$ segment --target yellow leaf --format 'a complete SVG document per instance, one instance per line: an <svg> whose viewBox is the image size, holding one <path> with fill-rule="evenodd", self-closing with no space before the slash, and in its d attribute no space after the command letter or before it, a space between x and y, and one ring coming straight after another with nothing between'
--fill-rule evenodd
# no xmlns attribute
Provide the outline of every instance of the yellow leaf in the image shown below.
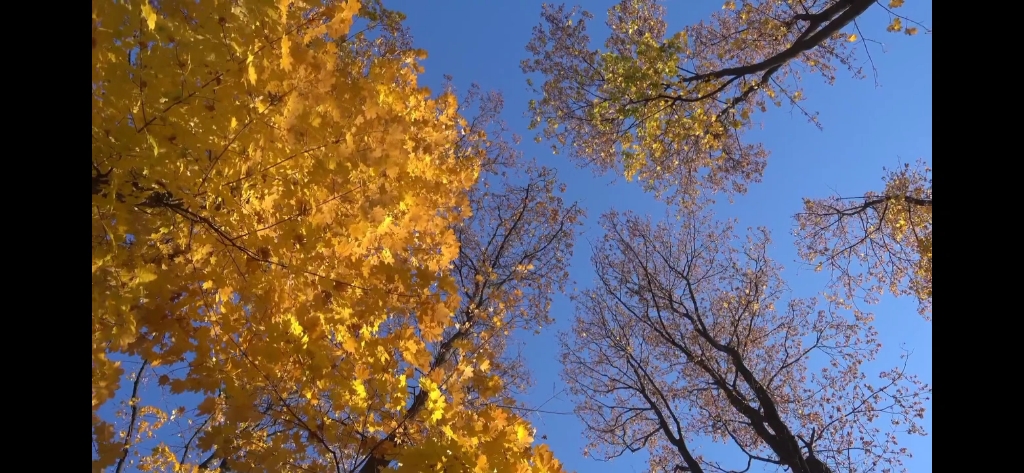
<svg viewBox="0 0 1024 473"><path fill-rule="evenodd" d="M152 147L154 156L160 155L159 154L159 146L156 140L152 134L148 133L145 135L147 136L147 140L151 146Z"/></svg>
<svg viewBox="0 0 1024 473"><path fill-rule="evenodd" d="M488 461L486 456L482 453L478 455L474 471L477 473L491 473L492 468L488 468Z"/></svg>
<svg viewBox="0 0 1024 473"><path fill-rule="evenodd" d="M445 325L449 320L451 313L448 309L444 304L439 304L434 307L434 310L432 322L438 325Z"/></svg>
<svg viewBox="0 0 1024 473"><path fill-rule="evenodd" d="M213 413L216 408L216 398L210 396L206 396L203 401L198 404L197 409L199 413L205 414L209 414Z"/></svg>
<svg viewBox="0 0 1024 473"><path fill-rule="evenodd" d="M361 5L360 0L347 0L343 11L342 16L349 18L353 17L359 12Z"/></svg>
<svg viewBox="0 0 1024 473"><path fill-rule="evenodd" d="M347 336L343 338L342 344L342 348L346 351L350 353L355 353L359 346L358 342L355 338L350 336Z"/></svg>
<svg viewBox="0 0 1024 473"><path fill-rule="evenodd" d="M140 283L148 282L156 279L157 277L156 273L149 268L143 268L138 271L137 278Z"/></svg>
<svg viewBox="0 0 1024 473"><path fill-rule="evenodd" d="M904 3L904 0L890 0L889 5L890 8L897 8L901 7Z"/></svg>
<svg viewBox="0 0 1024 473"><path fill-rule="evenodd" d="M910 35L914 35L918 32L918 28L916 27L909 27L905 29L905 34Z"/></svg>
<svg viewBox="0 0 1024 473"><path fill-rule="evenodd" d="M361 381L356 379L357 380L352 380L352 385L358 399L362 400L366 398L367 394L365 386Z"/></svg>
<svg viewBox="0 0 1024 473"><path fill-rule="evenodd" d="M887 31L892 32L898 32L903 29L902 28L902 24L900 18L894 18L891 23L887 28Z"/></svg>
<svg viewBox="0 0 1024 473"><path fill-rule="evenodd" d="M251 84L255 85L257 78L257 74L254 63L253 64L254 57L252 53L250 53L247 60L248 67L247 71L249 72L247 76Z"/></svg>
<svg viewBox="0 0 1024 473"><path fill-rule="evenodd" d="M527 426L523 423L516 424L516 437L518 441L524 444L530 444L533 440L532 435L529 430Z"/></svg>
<svg viewBox="0 0 1024 473"><path fill-rule="evenodd" d="M854 42L857 40L857 36L856 34L852 34L848 36L847 41L850 42Z"/></svg>
<svg viewBox="0 0 1024 473"><path fill-rule="evenodd" d="M431 342L439 340L444 330L445 326L443 325L431 322L426 322L420 325L420 329L424 340Z"/></svg>
<svg viewBox="0 0 1024 473"><path fill-rule="evenodd" d="M281 51L281 67L286 71L290 71L292 68L291 43L290 38L285 34L281 39L280 45Z"/></svg>
<svg viewBox="0 0 1024 473"><path fill-rule="evenodd" d="M152 30L155 28L157 18L157 14L150 4L148 0L144 0L143 4L141 8L142 14L146 21L149 29Z"/></svg>

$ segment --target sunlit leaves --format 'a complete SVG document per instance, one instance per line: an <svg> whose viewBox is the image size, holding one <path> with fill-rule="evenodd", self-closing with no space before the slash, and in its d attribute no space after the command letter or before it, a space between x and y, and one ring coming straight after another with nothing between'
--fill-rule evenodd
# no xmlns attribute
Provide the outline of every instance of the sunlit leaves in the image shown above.
<svg viewBox="0 0 1024 473"><path fill-rule="evenodd" d="M488 150L465 154L461 131L469 127L451 93L433 94L416 84L423 52L413 49L397 14L372 1L286 1L196 2L143 0L131 2L93 1L92 232L94 471L126 463L145 470L170 471L229 466L236 471L335 471L368 468L374 458L394 459L414 471L425 471L423 462L459 464L478 455L473 446L489 441L488 466L527 467L533 454L512 421L507 429L491 431L455 392L466 389L489 401L502 393L501 374L485 373L501 353L473 338L452 341L464 354L451 366L436 357L467 306L450 271L460 255L460 222L474 212L469 190L477 184ZM178 395L192 401L173 426L159 403ZM542 265L562 249L526 257L519 266ZM147 391L121 398L137 378ZM517 302L503 295L496 300L514 308ZM423 411L411 409L422 392ZM527 292L511 284L510 295Z"/></svg>

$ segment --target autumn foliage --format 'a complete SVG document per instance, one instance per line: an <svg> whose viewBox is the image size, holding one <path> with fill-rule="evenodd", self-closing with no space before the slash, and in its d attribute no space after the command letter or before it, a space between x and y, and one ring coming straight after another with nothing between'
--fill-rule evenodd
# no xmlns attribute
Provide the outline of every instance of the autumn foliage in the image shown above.
<svg viewBox="0 0 1024 473"><path fill-rule="evenodd" d="M880 192L868 192L858 197L833 196L825 199L805 200L805 211L797 215L800 256L806 260L816 262L819 270L826 266L834 277L833 281L846 300L865 300L876 303L879 294L886 292L914 297L919 301L919 313L929 316L931 312L932 290L932 193L931 168L918 161L916 167L906 163L903 168L887 172L884 178L885 188Z"/></svg>
<svg viewBox="0 0 1024 473"><path fill-rule="evenodd" d="M425 51L416 49L400 14L377 0L92 1L92 471L255 472L562 472L549 446L537 443L519 395L532 384L530 369L516 353L519 337L553 324L552 298L568 289L570 263L584 215L552 167L524 157L502 116L503 97L475 86L458 92L449 79L436 94L419 84ZM590 442L586 455L609 458L646 448L653 471L732 471L759 465L803 473L898 469L909 453L898 442L919 433L930 388L898 365L872 379L864 372L881 348L872 320L853 300L875 302L883 291L915 297L924 315L931 312L931 167L921 164L887 173L882 191L810 200L798 216L799 256L835 276L824 299L790 297L778 264L768 256L768 230L750 230L744 238L708 211L709 197L741 193L762 178L769 152L743 135L769 105L791 104L816 123L816 114L802 107L804 77L814 75L831 84L841 72L865 76L852 60L863 33L856 21L875 4L893 14L886 31L916 34L919 24L892 12L903 0L728 1L711 19L669 34L661 1L622 0L608 11L609 35L600 48L588 36L590 12L545 4L522 65L537 93L528 110L539 137L580 164L620 173L678 208L678 224L660 223L629 213L608 212L598 221L605 234L592 242L596 284L575 294L576 316L560 340L565 379ZM699 438L727 443L736 449L732 459L705 458L693 448Z"/></svg>
<svg viewBox="0 0 1024 473"><path fill-rule="evenodd" d="M760 181L768 154L759 143L745 143L741 134L752 126L752 113L785 103L799 107L804 98L801 81L804 75L815 75L832 84L842 69L861 77L863 70L854 64L850 35L842 33L877 0L818 0L806 2L763 0L748 2L729 1L706 22L689 25L669 35L663 5L655 0L622 0L608 10L606 25L610 31L601 48L593 48L587 29L594 15L581 9L546 4L527 49L533 57L522 62L524 73L541 75L542 83L534 89L539 98L531 102L534 123L557 151L602 170L616 169L658 194L667 194L675 204L690 205L700 193L743 193L748 183ZM904 29L897 15L888 30L916 34L916 27ZM903 0L893 0L890 7L901 7ZM803 111L814 121L816 115Z"/></svg>
<svg viewBox="0 0 1024 473"><path fill-rule="evenodd" d="M899 470L909 451L899 446L900 434L925 434L920 425L930 388L897 366L872 379L863 371L880 350L871 315L858 308L856 301L876 302L881 291L917 298L923 315L931 311L931 168L909 166L886 175L884 191L806 201L798 217L799 255L835 276L823 300L789 298L777 264L767 256L768 232L759 229L740 240L729 223L714 221L707 206L717 194L737 195L762 178L769 152L744 136L769 105L790 105L818 125L817 113L804 107L804 83L813 75L830 85L843 73L859 78L867 76L855 59L866 32L857 21L871 8L885 9L891 17L885 31L915 35L921 25L895 12L903 0L728 1L707 20L668 33L663 1L621 0L608 9L604 42L594 41L588 30L595 16L579 8L544 4L522 65L536 96L529 104L538 139L582 166L619 173L677 208L680 224L658 223L630 214L608 213L600 220L606 236L594 249L595 286L573 297L578 311L571 332L562 333L563 373L590 441L588 452L605 459L645 449L653 472L749 471L753 468L779 468L798 473ZM693 445L707 438L735 447L729 458L704 458Z"/></svg>
<svg viewBox="0 0 1024 473"><path fill-rule="evenodd" d="M753 466L779 466L796 473L823 473L827 471L895 471L908 453L898 444L903 436L925 434L920 425L930 388L900 366L887 369L876 377L863 372L881 348L870 315L812 299L790 298L778 265L766 253L771 240L766 229L750 229L744 239L733 230L731 222L716 222L708 212L691 213L678 224L658 223L630 214L607 213L601 220L606 234L591 257L597 276L596 286L576 296L577 314L570 332L562 335L564 376L574 397L595 457L610 458L645 447L651 455L652 471L746 471ZM699 455L693 444L700 436L731 445L735 453L714 459Z"/></svg>
<svg viewBox="0 0 1024 473"><path fill-rule="evenodd" d="M790 105L818 125L817 113L804 107L804 82L815 75L829 85L844 73L860 79L867 76L856 54L862 47L873 70L864 30L857 22L870 8L885 9L891 19L884 31L913 36L926 28L897 12L904 0L820 0L797 2L776 0L728 1L708 20L668 33L663 2L652 0L622 0L608 10L605 24L610 32L600 47L595 48L587 28L595 17L584 9L546 4L527 48L532 57L521 62L524 73L537 75L529 79L537 98L530 103L534 127L540 130L538 137L550 140L554 151L600 171L614 170L682 209L694 208L715 194L733 195L745 192L749 184L761 181L769 153L760 143L747 140L743 134L755 125L754 115L772 106ZM822 256L837 273L838 286L846 291L873 281L897 294L910 294L922 301L922 312L930 311L930 184L927 205L906 204L916 209L906 225L890 232L868 222L855 233L850 225L829 226L823 207L840 208L827 202L811 202L800 224L808 236L800 254L812 262ZM896 199L886 199L884 207L872 204L867 205L888 215L908 213L897 209ZM919 233L927 218L928 238L895 236L912 228ZM835 218L848 210L826 211ZM851 258L868 266L847 265ZM883 195L904 192L894 188ZM856 239L871 243L857 246Z"/></svg>
<svg viewBox="0 0 1024 473"><path fill-rule="evenodd" d="M488 146L460 113L458 101L449 91L435 96L416 83L422 51L412 49L399 15L374 2L338 1L142 2L93 2L92 238L93 470L135 468L146 471L370 471L391 463L401 471L558 471L547 447L533 448L532 428L504 404L498 345L480 343L505 320L503 309L552 287L525 276L532 266L559 265L568 250L572 216L541 182L534 187L544 213L528 221L531 233L557 223L548 248L508 245L510 253L494 252L494 263L479 266L476 286L468 290L452 275L452 262L460 258L461 222L473 214L470 189L477 185ZM178 395L195 401L190 407L166 408L162 400ZM498 286L477 300L488 302L486 309L459 295ZM105 415L109 403L121 403L123 417Z"/></svg>

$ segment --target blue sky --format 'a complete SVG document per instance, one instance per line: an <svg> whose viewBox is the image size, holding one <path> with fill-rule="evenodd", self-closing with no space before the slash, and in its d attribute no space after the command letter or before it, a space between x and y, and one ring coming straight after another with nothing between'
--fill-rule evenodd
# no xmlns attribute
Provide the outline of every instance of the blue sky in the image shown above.
<svg viewBox="0 0 1024 473"><path fill-rule="evenodd" d="M785 274L796 297L812 296L824 287L823 277L798 263L790 232L803 197L823 197L835 191L848 196L882 188L882 169L921 158L931 162L931 36L885 33L889 15L876 5L859 22L864 33L885 45L872 45L871 54L878 69L880 88L870 79L854 80L842 75L833 87L812 78L805 83L806 107L821 112L822 132L787 107L771 110L760 118L765 127L748 134L749 139L762 141L772 154L763 181L729 205L718 205L718 216L739 218L741 227L766 225L773 233L772 256L787 267ZM524 115L530 95L519 67L533 26L539 23L540 1L435 1L391 0L386 6L406 13L417 47L428 50L422 82L438 91L443 74L452 74L461 91L474 81L487 90L502 90L506 105L504 117L514 131L525 137L521 148L528 157L536 157L541 164L556 167L568 187L567 199L579 201L589 213L572 262L571 277L581 289L593 280L588 239L601 238L595 219L611 207L661 217L666 208L634 185L610 175L596 176L589 170L580 170L560 156L553 156L547 144L534 144ZM898 364L901 347L914 351L907 369L931 384L931 324L917 315L913 301L886 299L873 308L884 347L877 364L878 368ZM582 426L573 415L540 414L533 418L534 424L569 470L592 473L646 471L642 455L626 456L606 464L582 457ZM524 339L526 355L537 383L525 400L537 405L564 387L558 374L556 330L566 329L574 311L567 297L558 294L551 310L558 323L541 334ZM722 6L719 0L667 2L669 32L702 18ZM910 472L931 471L931 436L912 438L905 444L915 455L905 464ZM931 2L910 0L897 12L930 26ZM586 1L583 6L596 15L591 35L601 39L604 13L613 1ZM544 404L544 410L571 411L572 406L563 395ZM714 456L715 447L706 444L699 452ZM930 410L923 425L931 431Z"/></svg>

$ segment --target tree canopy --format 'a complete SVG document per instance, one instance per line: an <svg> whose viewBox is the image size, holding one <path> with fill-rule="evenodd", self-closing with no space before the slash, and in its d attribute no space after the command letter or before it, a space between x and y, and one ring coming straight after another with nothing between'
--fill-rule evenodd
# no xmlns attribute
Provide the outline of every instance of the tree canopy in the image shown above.
<svg viewBox="0 0 1024 473"><path fill-rule="evenodd" d="M594 17L589 11L546 4L527 48L532 57L521 62L524 73L538 75L530 108L538 136L552 142L552 149L598 171L614 170L684 210L699 205L717 193L732 195L746 192L749 184L761 181L770 154L761 143L748 140L744 134L756 124L755 115L769 106L791 105L820 127L817 113L804 107L806 80L813 75L831 85L842 73L863 79L867 74L856 56L861 44L873 70L869 47L858 19L871 8L886 9L891 20L884 30L911 36L930 29L898 13L905 1L843 0L785 1L781 0L729 1L707 21L689 25L669 35L664 4L656 0L621 0L608 10L605 24L610 32L600 47L595 48L587 27ZM883 225L867 223L856 231L848 225L829 225L827 214L837 220L850 209L815 200L798 220L805 238L800 254L812 262L822 255L837 273L838 286L846 290L873 280L871 289L884 286L896 295L910 294L921 300L922 313L930 312L930 184L926 206L904 201L915 209L907 226L881 233ZM899 212L890 198L883 207L866 197L866 205L889 216ZM868 241L872 256L862 256L853 240ZM927 224L928 237L895 236L911 229L920 233ZM886 195L903 191L886 189Z"/></svg>
<svg viewBox="0 0 1024 473"><path fill-rule="evenodd" d="M908 295L919 300L919 313L930 317L932 294L932 198L931 168L918 161L916 167L906 163L903 168L886 172L882 192L870 191L859 197L834 196L822 199L805 199L805 211L797 215L798 249L802 258L816 263L819 270L826 266L835 277L833 281L847 300L878 301L877 295L886 291L896 295Z"/></svg>
<svg viewBox="0 0 1024 473"><path fill-rule="evenodd" d="M778 264L766 254L771 239L766 229L753 229L740 239L729 222L717 222L707 213L691 214L677 225L658 223L631 214L602 216L605 238L596 246L592 259L597 276L597 286L576 296L577 312L571 331L562 335L563 371L596 456L610 458L645 447L650 454L652 471L724 472L749 470L752 465L777 465L795 473L822 473L826 471L889 471L900 466L907 450L899 447L900 436L925 434L919 423L930 388L900 366L883 371L876 381L863 372L881 348L870 314L821 303L813 298L789 298ZM697 453L692 443L698 435L731 444L736 452L727 458L707 458Z"/></svg>
<svg viewBox="0 0 1024 473"><path fill-rule="evenodd" d="M562 472L564 467L528 420L532 370L516 350L555 321L551 303L570 290L570 265L586 212L568 197L556 165L528 158L503 116L504 96L475 85L459 91L450 76L435 92L422 85L424 50L416 48L403 14L376 0L94 0L92 15L92 471L196 472ZM931 314L931 166L923 161L885 172L883 190L805 200L796 231L799 257L834 276L824 298L794 296L769 252L771 232L761 227L742 235L709 211L715 194L738 195L763 177L769 150L745 136L768 105L791 104L817 124L817 114L803 107L805 77L867 76L854 59L869 30L857 22L872 7L889 11L887 31L913 35L931 30L896 12L903 0L730 0L709 19L668 34L663 3L654 0L621 0L607 11L608 37L596 48L586 30L594 16L579 8L544 4L521 66L535 94L527 112L538 141L599 172L615 170L677 210L674 224L614 210L599 216L600 237L589 242L596 282L571 296L577 312L559 339L564 378L590 444L584 454L606 459L645 449L653 472L725 472L766 465L798 473L899 469L909 453L899 442L924 432L921 422L932 389L902 366L886 367L876 380L865 374L881 348L872 316L855 302L875 303L884 292L916 298L922 316ZM701 438L726 443L736 450L731 459L704 457L693 447Z"/></svg>
<svg viewBox="0 0 1024 473"><path fill-rule="evenodd" d="M374 2L164 2L93 2L93 335L93 469L122 471L129 464L143 471L372 471L392 463L403 471L447 468L512 471L556 471L560 468L544 445L533 449L532 428L504 403L500 343L481 341L525 311L516 305L537 303L565 278L556 272L570 250L576 211L553 196L554 175L532 167L527 188L501 188L502 198L473 192L489 152L486 132L465 119L452 92L432 95L417 83L419 51L411 48L399 15ZM161 409L160 396L142 397L139 385L154 377L164 396L191 392L198 401L190 409ZM101 417L98 410L122 392L124 418ZM506 216L490 211L503 197L522 206ZM457 259L460 267L476 264L467 286L450 269ZM485 230L494 232L502 246L476 245ZM553 270L554 280L531 275L533 266ZM185 416L188 425L176 428L173 420ZM157 433L158 444L144 444Z"/></svg>

